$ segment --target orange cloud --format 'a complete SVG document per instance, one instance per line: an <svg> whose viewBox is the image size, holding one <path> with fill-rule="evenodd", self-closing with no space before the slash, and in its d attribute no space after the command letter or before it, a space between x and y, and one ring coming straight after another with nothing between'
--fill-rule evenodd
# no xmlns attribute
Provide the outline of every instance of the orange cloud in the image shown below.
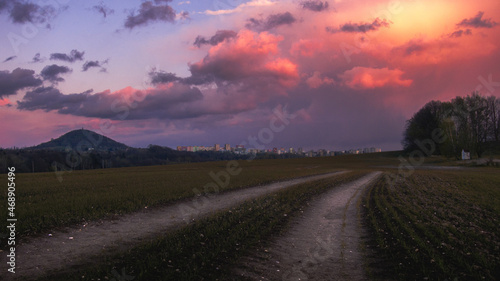
<svg viewBox="0 0 500 281"><path fill-rule="evenodd" d="M244 29L240 31L237 37L233 40L226 41L210 48L208 55L202 60L189 66L193 76L199 77L208 76L228 81L236 81L247 78L266 78L273 77L279 80L278 82L284 85L290 86L298 77L297 65L292 62L288 59L280 57L280 51L278 44L283 40L283 36L278 36L265 32L259 33Z"/></svg>
<svg viewBox="0 0 500 281"><path fill-rule="evenodd" d="M274 35L267 32L258 33L245 29L239 32L236 40L217 45L213 47L209 50L209 58L215 58L226 55L234 56L239 55L245 55L253 57L268 54L276 54L278 51L278 43L283 40L283 37Z"/></svg>
<svg viewBox="0 0 500 281"><path fill-rule="evenodd" d="M344 72L341 76L347 86L351 88L360 89L371 89L383 87L388 86L402 86L407 87L411 85L413 81L408 79L402 79L403 71L396 69L391 70L387 68L377 68L359 67L355 67L352 69Z"/></svg>
<svg viewBox="0 0 500 281"><path fill-rule="evenodd" d="M279 78L282 85L288 86L292 86L296 84L298 76L297 66L288 59L279 58L269 62L264 67Z"/></svg>

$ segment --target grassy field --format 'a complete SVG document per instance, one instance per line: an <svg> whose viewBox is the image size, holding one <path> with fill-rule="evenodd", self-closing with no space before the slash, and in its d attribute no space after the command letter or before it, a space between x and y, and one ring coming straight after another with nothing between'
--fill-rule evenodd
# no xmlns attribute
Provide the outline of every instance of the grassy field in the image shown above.
<svg viewBox="0 0 500 281"><path fill-rule="evenodd" d="M307 206L307 202L313 197L340 184L356 180L367 173L363 171L355 171L325 179L294 186L273 194L248 201L240 206L227 210L222 211L206 219L198 221L182 229L159 238L157 240L140 245L125 254L99 262L99 266L84 268L72 273L62 273L41 278L40 280L107 280L114 278L113 272L129 276L133 276L135 280L232 280L236 278L230 275L229 270L237 262L239 257L246 255L253 249L263 244L265 240L281 232L286 228L289 221Z"/></svg>
<svg viewBox="0 0 500 281"><path fill-rule="evenodd" d="M482 168L468 171L416 171L410 178L390 186L385 179L381 179L369 188L363 202L365 208L366 224L370 228L372 238L371 245L375 250L374 256L379 257L378 262L372 265L374 278L380 280L496 280L500 275L500 174L498 170Z"/></svg>
<svg viewBox="0 0 500 281"><path fill-rule="evenodd" d="M482 168L462 170L413 170L411 176L390 186L384 177L369 188L362 202L363 219L371 235L366 247L374 251L369 260L377 261L367 266L375 280L492 280L500 275L500 175L498 168ZM173 233L169 233L153 242L141 245L120 256L100 261L101 265L95 268L80 269L73 278L81 280L83 275L88 280L106 280L123 271L142 280L161 278L225 278L226 271L222 265L234 262L240 256L286 228L288 220L305 206L307 200L325 190L374 169L394 174L401 163L398 152L372 154L278 160L238 161L239 174L228 177L228 184L221 187L219 192L293 178L342 170L352 170L356 172L330 179L302 185L251 201L231 210L224 211ZM25 236L85 221L104 219L146 208L152 208L195 196L199 192L204 193L204 185L216 182L210 175L228 171L226 161L189 164L66 172L60 182L54 173L16 174L16 211L18 235ZM438 157L426 158L424 165L450 165L450 160ZM6 190L0 193L0 217L7 218ZM66 280L67 275L51 276L55 280ZM7 182L7 175L0 175L0 182ZM6 220L0 220L0 228L5 229Z"/></svg>
<svg viewBox="0 0 500 281"><path fill-rule="evenodd" d="M192 197L198 192L204 192L204 186L215 181L209 174L210 172L219 173L227 170L227 162L208 162L175 165L94 170L66 172L62 176L62 181L58 180L55 173L17 174L15 179L16 189L16 216L18 220L18 235L23 236L43 232L57 227L101 219L169 203L176 200ZM218 190L221 191L257 185L285 179L329 172L341 169L352 168L357 169L380 163L389 164L397 161L391 154L384 153L376 155L361 155L357 157L348 156L317 158L307 158L280 160L270 160L238 161L238 168L242 169L238 175L230 176L229 183ZM7 187L0 193L0 218L7 217ZM7 174L1 174L0 179L7 186ZM3 219L0 222L0 229L5 229L7 220ZM214 192L213 188L207 192Z"/></svg>

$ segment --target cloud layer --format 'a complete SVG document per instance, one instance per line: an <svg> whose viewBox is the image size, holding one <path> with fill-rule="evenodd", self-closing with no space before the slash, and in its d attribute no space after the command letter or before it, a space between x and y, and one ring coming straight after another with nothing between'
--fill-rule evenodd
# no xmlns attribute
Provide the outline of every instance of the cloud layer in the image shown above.
<svg viewBox="0 0 500 281"><path fill-rule="evenodd" d="M26 88L34 87L38 86L42 84L42 80L35 77L35 72L32 70L17 68L11 72L7 71L0 71L0 98L2 99L7 96L14 95L20 90Z"/></svg>
<svg viewBox="0 0 500 281"><path fill-rule="evenodd" d="M40 74L43 78L43 79L51 82L55 84L59 82L66 81L59 75L70 73L73 71L71 69L65 66L61 66L54 64L44 67Z"/></svg>
<svg viewBox="0 0 500 281"><path fill-rule="evenodd" d="M78 61L82 61L84 58L84 53L86 52L81 52L77 50L72 50L69 55L64 53L52 53L50 56L50 60L58 60L67 62L72 63Z"/></svg>
<svg viewBox="0 0 500 281"><path fill-rule="evenodd" d="M351 23L351 22L340 25L339 28L326 27L326 31L333 33L341 32L352 33L365 33L371 31L375 31L383 27L389 27L390 23L386 20L381 20L378 18L371 23Z"/></svg>
<svg viewBox="0 0 500 281"><path fill-rule="evenodd" d="M214 46L228 39L236 37L237 33L231 30L218 30L213 36L208 39L202 36L197 36L193 45L197 46L199 48L204 45L210 45Z"/></svg>
<svg viewBox="0 0 500 281"><path fill-rule="evenodd" d="M273 14L268 16L265 20L263 19L250 18L245 26L249 29L260 31L266 31L284 25L290 25L296 22L295 17L289 12L285 12L283 13Z"/></svg>
<svg viewBox="0 0 500 281"><path fill-rule="evenodd" d="M53 87L40 87L32 91L27 92L23 100L18 102L18 109L31 111L35 110L55 111L61 114L69 114L79 116L103 118L118 120L122 120L127 119L132 120L156 118L161 119L180 119L191 118L206 114L198 108L190 105L193 101L201 100L203 96L197 88L191 88L185 85L179 84L172 84L168 85L162 85L153 89L143 90L139 90L128 87L112 93L108 91L92 94L92 89L82 93L68 94L63 94L57 89Z"/></svg>
<svg viewBox="0 0 500 281"><path fill-rule="evenodd" d="M458 22L457 26L462 27L483 28L492 28L498 25L498 23L494 21L490 18L491 19L483 19L484 12L480 11L477 15L473 17L468 19L463 19L459 24Z"/></svg>
<svg viewBox="0 0 500 281"><path fill-rule="evenodd" d="M47 22L56 15L56 10L53 6L47 5L42 6L31 2L32 1L9 0L5 0L0 2L0 13L7 12L9 16L13 23L18 24L33 23L42 24Z"/></svg>
<svg viewBox="0 0 500 281"><path fill-rule="evenodd" d="M95 39L69 41L64 43L65 52L58 53L51 40L60 29L49 30L51 36L36 36L36 44L24 44L25 52L4 55L6 70L0 72L0 118L32 118L22 124L34 124L42 120L61 131L84 124L98 124L103 119L111 119L127 142L142 145L159 141L160 145L201 144L224 142L238 143L267 126L274 108L286 108L298 117L267 146L344 148L374 145L398 149L405 120L431 99L447 100L478 89L485 95L500 95L496 84L500 76L498 68L500 41L498 30L500 7L492 0L476 2L459 1L406 1L389 4L385 1L325 1L311 0L289 1L255 0L241 2L229 0L183 3L186 13L174 10L179 3L167 0L144 0L135 4L122 1L85 4L82 14L93 13L94 22L88 22L89 28L99 31ZM0 13L10 22L15 3L36 3L28 0L10 2L0 1ZM37 15L43 10L26 8L24 14ZM114 64L108 66L107 61L88 58L91 54L97 58L110 58ZM52 60L50 65L36 64L48 59ZM71 68L79 69L68 78ZM75 15L74 9L68 9L68 14ZM189 20L180 20L189 14Z"/></svg>
<svg viewBox="0 0 500 281"><path fill-rule="evenodd" d="M125 21L124 26L129 29L132 29L138 26L144 26L152 22L157 22L161 21L174 23L176 17L176 13L174 9L170 6L166 4L160 4L163 2L167 3L172 1L161 1L155 0L154 2L161 5L156 5L151 1L147 1L142 3L137 13L134 12L129 15Z"/></svg>
<svg viewBox="0 0 500 281"><path fill-rule="evenodd" d="M326 1L311 0L309 1L305 1L301 2L302 7L305 9L316 12L320 12L328 9L329 5L330 4Z"/></svg>
<svg viewBox="0 0 500 281"><path fill-rule="evenodd" d="M401 77L404 73L398 69L391 70L387 68L378 68L358 67L354 67L353 69L346 71L340 76L344 81L347 86L354 89L371 89L384 87L389 86L400 86L407 87L411 85L413 81L409 79L404 79Z"/></svg>

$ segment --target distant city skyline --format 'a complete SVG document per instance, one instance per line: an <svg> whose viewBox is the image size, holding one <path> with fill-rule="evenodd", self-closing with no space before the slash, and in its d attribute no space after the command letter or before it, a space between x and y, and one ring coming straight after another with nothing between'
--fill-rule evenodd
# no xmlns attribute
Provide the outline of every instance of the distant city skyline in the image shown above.
<svg viewBox="0 0 500 281"><path fill-rule="evenodd" d="M321 148L319 149L305 149L302 147L288 147L256 148L251 146L247 147L244 145L238 145L232 146L229 144L225 144L222 148L219 143L212 146L199 145L189 146L177 146L175 150L181 151L196 152L203 151L226 152L232 152L244 154L253 153L269 153L286 154L284 153L301 154L311 152L319 152L323 151L328 154L332 153L349 154L356 154L371 153L382 152L382 148L370 147L360 148L338 149Z"/></svg>
<svg viewBox="0 0 500 281"><path fill-rule="evenodd" d="M1 132L0 147L33 146L82 126L134 147L143 147L153 144L175 148L179 144L213 144L221 141L236 144L257 140L265 147L302 147L306 149L363 147L376 146L386 151L401 149L402 134L407 120L429 100L447 100L477 91L486 96L500 96L500 2L496 0L431 0L409 1L378 0L372 1L294 0L120 1L116 0L58 1L10 0L0 4L0 106Z"/></svg>

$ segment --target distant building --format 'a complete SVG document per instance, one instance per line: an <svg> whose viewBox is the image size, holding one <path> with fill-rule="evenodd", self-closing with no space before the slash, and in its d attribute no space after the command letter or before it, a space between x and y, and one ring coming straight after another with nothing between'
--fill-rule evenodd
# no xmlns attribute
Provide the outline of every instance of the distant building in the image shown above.
<svg viewBox="0 0 500 281"><path fill-rule="evenodd" d="M350 154L359 154L360 152L360 150L358 149L351 149L347 152Z"/></svg>
<svg viewBox="0 0 500 281"><path fill-rule="evenodd" d="M462 160L470 160L470 151L466 150L462 150Z"/></svg>
<svg viewBox="0 0 500 281"><path fill-rule="evenodd" d="M225 144L224 149L227 151L231 151L231 148L229 144Z"/></svg>
<svg viewBox="0 0 500 281"><path fill-rule="evenodd" d="M214 147L215 151L220 151L220 145L219 144L215 144Z"/></svg>
<svg viewBox="0 0 500 281"><path fill-rule="evenodd" d="M245 154L246 150L244 145L236 145L235 149L234 150L235 153L240 154Z"/></svg>

